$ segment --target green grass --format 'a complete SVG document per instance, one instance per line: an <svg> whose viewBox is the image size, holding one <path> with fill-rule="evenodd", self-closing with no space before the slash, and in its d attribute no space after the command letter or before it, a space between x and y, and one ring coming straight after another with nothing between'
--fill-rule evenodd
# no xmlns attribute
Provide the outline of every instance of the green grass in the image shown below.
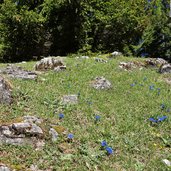
<svg viewBox="0 0 171 171"><path fill-rule="evenodd" d="M170 75L162 75L156 72L156 69L133 70L131 73L118 68L119 62L124 61L141 60L143 59L129 58L122 57L120 58L111 60L107 63L98 63L91 59L85 60L69 58L65 59L67 70L63 72L57 73L51 71L40 75L37 81L27 81L16 79L11 80L14 88L13 93L15 102L10 106L0 105L0 120L2 123L11 121L25 115L34 115L46 119L46 123L58 118L58 113L64 113L65 117L60 124L70 133L74 133L74 141L68 145L65 144L70 152L66 154L59 151L59 146L65 142L66 135L61 134L57 142L53 143L47 138L45 147L40 151L35 151L33 147L28 146L20 147L6 145L0 146L0 162L4 163L19 170L26 170L33 164L38 165L40 169L65 170L76 170L80 171L89 170L108 170L114 171L125 170L136 171L147 170L162 171L171 170L169 167L162 163L162 159L166 159L171 160L171 118L170 120L171 113L161 110L160 104L164 103L171 108L171 98L170 86L163 81L163 77L171 77ZM91 87L89 82L97 76L103 76L112 83L112 89L108 90L96 90ZM66 94L77 94L80 93L79 103L77 105L65 106L60 103L61 97ZM109 146L113 148L115 152L113 156L107 156L104 150L101 150L101 140L106 140ZM168 119L154 126L150 124L148 118L167 115ZM19 65L27 69L33 69L34 62ZM95 123L95 115L101 115L99 123ZM155 90L149 90L149 86L154 84ZM157 88L161 88L160 96L157 93ZM137 82L136 86L130 87L133 82ZM143 81L146 76L147 80ZM53 111L57 111L56 115ZM138 85L143 83L143 86Z"/></svg>

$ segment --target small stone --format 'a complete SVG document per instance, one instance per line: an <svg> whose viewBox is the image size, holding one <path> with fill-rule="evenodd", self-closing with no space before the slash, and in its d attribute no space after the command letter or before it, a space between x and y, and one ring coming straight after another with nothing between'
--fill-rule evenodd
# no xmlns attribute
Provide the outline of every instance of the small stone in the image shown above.
<svg viewBox="0 0 171 171"><path fill-rule="evenodd" d="M62 102L65 104L77 104L78 102L78 95L64 95L62 99Z"/></svg>
<svg viewBox="0 0 171 171"><path fill-rule="evenodd" d="M13 129L18 133L25 133L26 131L26 129L30 129L31 128L31 124L26 122L22 122L20 123L13 123L12 125L12 129Z"/></svg>
<svg viewBox="0 0 171 171"><path fill-rule="evenodd" d="M11 171L8 167L3 164L0 164L0 171Z"/></svg>
<svg viewBox="0 0 171 171"><path fill-rule="evenodd" d="M171 161L170 161L166 159L161 160L168 166L171 167Z"/></svg>
<svg viewBox="0 0 171 171"><path fill-rule="evenodd" d="M82 56L79 58L84 59L89 59L89 56Z"/></svg>
<svg viewBox="0 0 171 171"><path fill-rule="evenodd" d="M96 62L107 63L107 60L106 60L99 58L94 58Z"/></svg>
<svg viewBox="0 0 171 171"><path fill-rule="evenodd" d="M1 76L0 77L0 103L3 104L11 104L12 102L12 87L8 80L7 80Z"/></svg>
<svg viewBox="0 0 171 171"><path fill-rule="evenodd" d="M50 128L49 133L52 137L52 141L55 142L58 138L58 134L54 128Z"/></svg>
<svg viewBox="0 0 171 171"><path fill-rule="evenodd" d="M117 51L115 51L111 53L109 57L110 58L121 56L122 56L122 53Z"/></svg>
<svg viewBox="0 0 171 171"><path fill-rule="evenodd" d="M93 88L101 90L100 89L102 90L103 89L110 89L112 86L110 82L103 77L96 77L95 80L92 81L92 86Z"/></svg>

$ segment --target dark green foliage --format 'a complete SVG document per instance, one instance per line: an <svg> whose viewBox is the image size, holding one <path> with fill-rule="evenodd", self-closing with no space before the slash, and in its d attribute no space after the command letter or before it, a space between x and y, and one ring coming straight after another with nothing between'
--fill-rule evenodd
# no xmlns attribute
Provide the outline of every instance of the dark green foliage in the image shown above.
<svg viewBox="0 0 171 171"><path fill-rule="evenodd" d="M126 1L126 0L76 0L41 0L26 1L20 0L4 0L0 5L0 55L2 59L7 60L15 61L32 59L34 55L38 56L43 55L65 55L69 53L81 52L82 53L102 51L105 52L111 52L115 50L121 51L126 55L131 55L140 56L145 53L152 57L162 57L170 60L170 48L171 44L170 40L171 34L169 12L169 0L141 0L143 1L135 0ZM45 42L49 43L49 49L45 50Z"/></svg>
<svg viewBox="0 0 171 171"><path fill-rule="evenodd" d="M43 37L42 39L44 27L43 26L43 19L40 15L35 12L31 10L29 11L27 7L25 6L18 10L18 6L10 1L6 1L1 5L0 14L0 23L1 25L0 30L0 34L2 35L0 40L2 45L1 46L1 51L3 54L2 60L6 62L9 61L13 61L30 60L32 56L41 54L39 53L40 49L43 44Z"/></svg>

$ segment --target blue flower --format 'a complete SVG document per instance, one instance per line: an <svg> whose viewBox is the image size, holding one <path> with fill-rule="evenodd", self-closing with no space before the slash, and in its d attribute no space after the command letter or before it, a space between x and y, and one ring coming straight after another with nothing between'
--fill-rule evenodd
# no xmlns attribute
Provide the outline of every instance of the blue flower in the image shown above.
<svg viewBox="0 0 171 171"><path fill-rule="evenodd" d="M158 122L165 121L163 120L167 119L167 116L161 116L163 117L158 117Z"/></svg>
<svg viewBox="0 0 171 171"><path fill-rule="evenodd" d="M69 133L67 137L67 138L71 140L72 138L73 140L74 136L72 133Z"/></svg>
<svg viewBox="0 0 171 171"><path fill-rule="evenodd" d="M107 145L107 143L104 139L101 143L102 148L103 147L106 147Z"/></svg>
<svg viewBox="0 0 171 171"><path fill-rule="evenodd" d="M149 118L150 121L156 123L159 121L153 118Z"/></svg>
<svg viewBox="0 0 171 171"><path fill-rule="evenodd" d="M101 117L102 116L96 115L95 117L95 121L99 121Z"/></svg>
<svg viewBox="0 0 171 171"><path fill-rule="evenodd" d="M135 86L135 83L134 83L130 85L131 87Z"/></svg>
<svg viewBox="0 0 171 171"><path fill-rule="evenodd" d="M166 117L168 116L163 116L161 117L156 118L158 119L150 118L149 119L150 121L155 123L163 121L168 118Z"/></svg>
<svg viewBox="0 0 171 171"><path fill-rule="evenodd" d="M149 88L150 90L154 90L154 85L150 85Z"/></svg>
<svg viewBox="0 0 171 171"><path fill-rule="evenodd" d="M64 114L62 113L59 114L59 119L63 119L64 118Z"/></svg>
<svg viewBox="0 0 171 171"><path fill-rule="evenodd" d="M113 149L110 147L106 147L106 150L108 155L112 155L113 153Z"/></svg>

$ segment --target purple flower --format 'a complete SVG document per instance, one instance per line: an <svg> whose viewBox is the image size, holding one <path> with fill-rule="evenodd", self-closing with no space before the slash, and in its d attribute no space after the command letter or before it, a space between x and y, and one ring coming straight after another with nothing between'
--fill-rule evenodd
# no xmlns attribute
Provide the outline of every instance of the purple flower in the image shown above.
<svg viewBox="0 0 171 171"><path fill-rule="evenodd" d="M135 83L134 83L130 85L131 87L135 86Z"/></svg>
<svg viewBox="0 0 171 171"><path fill-rule="evenodd" d="M154 90L154 85L150 85L149 88L149 90Z"/></svg>
<svg viewBox="0 0 171 171"><path fill-rule="evenodd" d="M63 119L64 118L64 114L62 113L59 114L59 119Z"/></svg>
<svg viewBox="0 0 171 171"><path fill-rule="evenodd" d="M161 116L163 117L158 117L158 122L165 121L163 120L167 119L167 116Z"/></svg>
<svg viewBox="0 0 171 171"><path fill-rule="evenodd" d="M107 143L104 139L101 143L102 148L103 147L106 147L107 145Z"/></svg>
<svg viewBox="0 0 171 171"><path fill-rule="evenodd" d="M108 155L112 155L113 153L113 149L110 147L106 147L106 150Z"/></svg>
<svg viewBox="0 0 171 171"><path fill-rule="evenodd" d="M71 133L69 133L67 137L70 141L71 140L74 138L74 135Z"/></svg>
<svg viewBox="0 0 171 171"><path fill-rule="evenodd" d="M153 118L149 118L150 121L156 123L159 121Z"/></svg>
<svg viewBox="0 0 171 171"><path fill-rule="evenodd" d="M96 115L95 117L95 121L99 121L101 117L102 116Z"/></svg>
<svg viewBox="0 0 171 171"><path fill-rule="evenodd" d="M163 121L168 118L166 117L168 116L163 116L161 117L156 118L158 119L150 118L149 119L150 121L155 123Z"/></svg>

